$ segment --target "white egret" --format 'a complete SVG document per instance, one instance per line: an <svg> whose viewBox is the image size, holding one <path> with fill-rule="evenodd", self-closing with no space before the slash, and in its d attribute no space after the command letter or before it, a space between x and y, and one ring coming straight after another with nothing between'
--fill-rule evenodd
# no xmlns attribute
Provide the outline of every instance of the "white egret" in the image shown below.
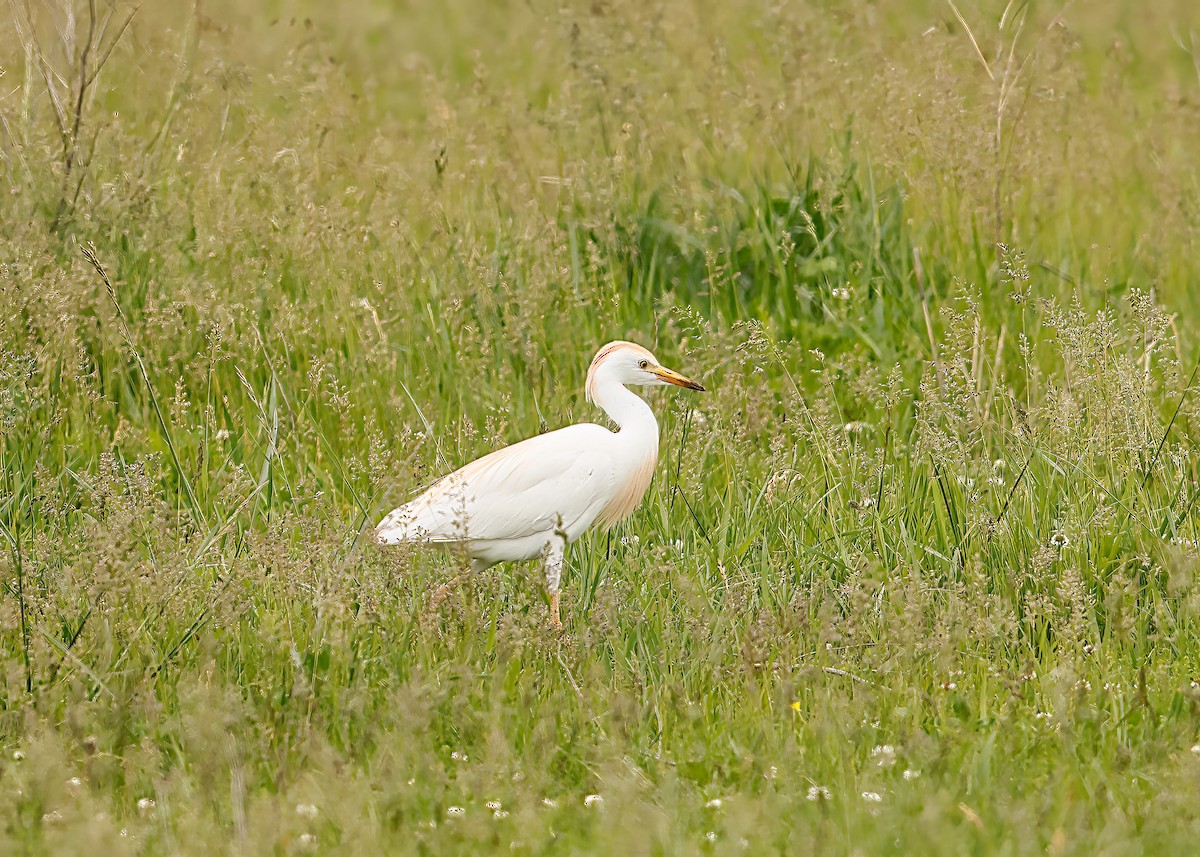
<svg viewBox="0 0 1200 857"><path fill-rule="evenodd" d="M658 456L659 428L651 408L626 385L674 385L703 392L703 386L661 365L650 351L631 342L614 341L600 348L588 369L585 392L588 399L603 409L617 427L615 432L594 423L576 424L519 442L491 453L440 479L421 495L386 515L376 528L376 540L384 544L410 542L462 547L471 558L474 572L498 563L543 557L552 624L559 629L559 584L566 547L595 524L610 528L637 508L652 478Z"/></svg>

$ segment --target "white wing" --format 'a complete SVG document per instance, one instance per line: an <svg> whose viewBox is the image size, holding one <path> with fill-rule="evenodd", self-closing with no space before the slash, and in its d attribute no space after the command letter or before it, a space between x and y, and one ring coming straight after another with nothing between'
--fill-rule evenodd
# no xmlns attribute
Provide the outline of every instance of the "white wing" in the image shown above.
<svg viewBox="0 0 1200 857"><path fill-rule="evenodd" d="M531 438L484 456L438 481L419 497L389 513L375 529L378 541L389 544L406 541L452 542L520 539L561 527L575 537L588 527L617 491L617 480L612 453L613 433L595 424L579 424Z"/></svg>

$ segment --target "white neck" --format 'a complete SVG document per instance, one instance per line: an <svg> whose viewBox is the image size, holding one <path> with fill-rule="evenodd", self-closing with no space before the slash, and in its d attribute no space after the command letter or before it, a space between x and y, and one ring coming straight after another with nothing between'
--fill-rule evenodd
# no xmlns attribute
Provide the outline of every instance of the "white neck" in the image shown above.
<svg viewBox="0 0 1200 857"><path fill-rule="evenodd" d="M656 450L658 443L658 423L652 411L645 401L614 379L604 378L597 381L592 390L592 399L613 421L619 428L619 435L632 441L650 442Z"/></svg>

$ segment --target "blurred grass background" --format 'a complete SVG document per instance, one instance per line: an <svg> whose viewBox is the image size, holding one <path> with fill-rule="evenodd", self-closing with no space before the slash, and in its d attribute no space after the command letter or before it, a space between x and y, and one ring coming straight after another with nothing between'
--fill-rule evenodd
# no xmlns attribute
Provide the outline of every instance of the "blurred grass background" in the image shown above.
<svg viewBox="0 0 1200 857"><path fill-rule="evenodd" d="M1192 4L685 3L224 3L90 6L65 2L7 6L0 28L0 161L10 212L0 222L0 839L6 852L201 853L741 853L1150 853L1188 850L1196 835L1200 757L1195 366L1200 14ZM549 632L537 568L505 565L468 580L435 612L428 596L458 570L455 558L373 548L361 529L440 473L509 441L597 415L580 388L594 349L611 338L633 338L712 390L704 397L649 395L663 426L663 460L642 509L611 533L586 536L568 556L564 636Z"/></svg>

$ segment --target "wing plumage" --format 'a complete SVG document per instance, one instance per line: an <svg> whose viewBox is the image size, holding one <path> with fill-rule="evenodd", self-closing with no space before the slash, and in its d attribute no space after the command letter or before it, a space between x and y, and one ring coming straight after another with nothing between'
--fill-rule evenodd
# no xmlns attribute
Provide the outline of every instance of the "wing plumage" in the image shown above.
<svg viewBox="0 0 1200 857"><path fill-rule="evenodd" d="M409 541L450 542L520 539L560 528L570 531L586 529L617 492L616 476L608 448L615 435L598 425L580 424L544 434L495 451L444 477L415 499L389 513L376 528L377 539L385 544Z"/></svg>

